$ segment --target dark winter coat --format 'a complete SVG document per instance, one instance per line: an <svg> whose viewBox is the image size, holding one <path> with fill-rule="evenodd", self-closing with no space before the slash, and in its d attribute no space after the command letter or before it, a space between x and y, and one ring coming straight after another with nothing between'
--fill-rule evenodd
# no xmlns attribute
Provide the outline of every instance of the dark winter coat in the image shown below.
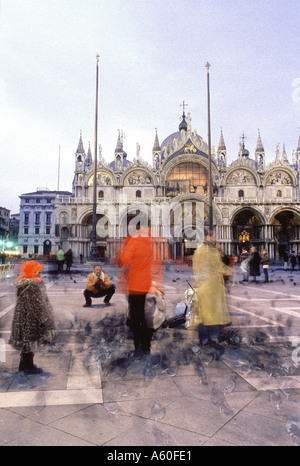
<svg viewBox="0 0 300 466"><path fill-rule="evenodd" d="M55 329L51 306L43 283L25 278L16 282L17 292L17 300L12 325L12 329L9 344L16 349L28 352L33 350L36 346L48 343L52 341L54 337Z"/></svg>
<svg viewBox="0 0 300 466"><path fill-rule="evenodd" d="M260 276L260 256L258 252L252 252L250 257L249 266L249 270L250 276Z"/></svg>

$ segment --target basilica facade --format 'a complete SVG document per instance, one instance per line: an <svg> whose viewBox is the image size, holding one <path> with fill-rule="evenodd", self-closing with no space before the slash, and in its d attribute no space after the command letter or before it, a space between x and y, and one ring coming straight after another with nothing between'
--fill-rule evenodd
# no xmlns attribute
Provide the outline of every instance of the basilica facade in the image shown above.
<svg viewBox="0 0 300 466"><path fill-rule="evenodd" d="M129 160L123 146L122 135L118 135L112 162L105 162L100 146L97 156L96 192L97 206L97 246L99 259L110 260L117 251L128 232L128 225L142 213L151 227L153 236L158 238L164 254L174 260L184 260L190 258L203 236L203 232L209 221L209 152L207 143L192 127L190 114L183 113L178 130L160 142L156 131L152 153L152 165L141 159L139 144L133 159ZM234 161L229 164L225 141L221 130L218 147L212 148L211 157L213 220L218 242L226 254L239 255L242 247L256 246L260 252L267 248L271 259L279 260L285 250L300 252L300 206L299 202L300 136L292 156L293 161L289 161L284 147L277 146L274 160L267 165L265 152L260 134L258 134L256 150L252 157L245 146L244 138L241 139L239 151ZM95 169L91 150L85 151L81 133L75 156L75 169L71 195L57 195L55 206L55 242L66 250L71 248L75 257L90 258L93 223L94 182Z"/></svg>

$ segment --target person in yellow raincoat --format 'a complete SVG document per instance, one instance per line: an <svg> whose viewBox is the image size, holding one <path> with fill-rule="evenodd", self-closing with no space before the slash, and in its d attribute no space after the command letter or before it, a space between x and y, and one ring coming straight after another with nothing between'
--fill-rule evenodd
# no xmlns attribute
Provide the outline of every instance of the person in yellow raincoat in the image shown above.
<svg viewBox="0 0 300 466"><path fill-rule="evenodd" d="M198 326L199 332L199 341L201 345L208 344L222 350L219 344L219 336L220 326L229 325L231 321L227 305L224 277L232 275L231 269L223 263L218 250L215 246L216 239L214 231L209 231L205 236L205 241L196 250L193 257L193 272L197 291L193 307L190 324L191 329Z"/></svg>

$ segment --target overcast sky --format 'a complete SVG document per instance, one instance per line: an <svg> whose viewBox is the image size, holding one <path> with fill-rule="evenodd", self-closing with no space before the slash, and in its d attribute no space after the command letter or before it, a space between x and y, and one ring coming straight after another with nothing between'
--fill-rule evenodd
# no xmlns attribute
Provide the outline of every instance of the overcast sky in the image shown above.
<svg viewBox="0 0 300 466"><path fill-rule="evenodd" d="M183 100L188 104L186 111L191 113L192 127L207 141L206 61L210 62L211 120L212 145L217 146L222 128L230 162L236 159L242 132L247 136L246 145L253 159L259 128L269 163L274 159L277 144L284 145L290 162L298 141L300 121L300 38L299 32L300 0L0 0L0 155L1 159L0 204L15 213L19 211L19 195L43 186L55 191L58 186L58 162L60 146L60 189L71 191L74 171L74 157L81 130L85 151L94 147L96 56L99 52L99 94L98 139L107 163L113 160L119 128L125 134L124 147L130 161L136 156L136 142L141 146L140 156L150 163L156 127L160 143L170 134L178 130Z"/></svg>

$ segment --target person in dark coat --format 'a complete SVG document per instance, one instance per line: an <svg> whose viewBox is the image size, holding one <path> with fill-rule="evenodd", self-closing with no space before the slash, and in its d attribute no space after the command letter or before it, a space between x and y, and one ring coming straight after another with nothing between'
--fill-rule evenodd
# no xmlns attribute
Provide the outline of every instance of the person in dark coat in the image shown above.
<svg viewBox="0 0 300 466"><path fill-rule="evenodd" d="M249 271L249 275L253 277L253 282L256 282L256 277L260 276L260 263L261 259L259 254L257 251L256 247L252 247L250 251Z"/></svg>
<svg viewBox="0 0 300 466"><path fill-rule="evenodd" d="M288 250L285 250L283 254L284 268L284 270L287 270L288 268L289 253Z"/></svg>
<svg viewBox="0 0 300 466"><path fill-rule="evenodd" d="M290 260L291 270L294 271L295 269L295 267L297 263L297 259L295 254L295 250L294 252L293 250L290 256Z"/></svg>
<svg viewBox="0 0 300 466"><path fill-rule="evenodd" d="M9 344L21 352L20 358L19 371L23 371L27 374L38 374L44 372L33 363L34 351L36 347L49 343L53 340L55 333L55 326L50 303L40 274L44 266L33 260L25 263L21 268L21 274L16 283L17 291L17 300L12 325L11 335L9 340Z"/></svg>
<svg viewBox="0 0 300 466"><path fill-rule="evenodd" d="M66 272L70 272L71 266L73 263L73 254L71 249L69 249L65 254L66 271Z"/></svg>

